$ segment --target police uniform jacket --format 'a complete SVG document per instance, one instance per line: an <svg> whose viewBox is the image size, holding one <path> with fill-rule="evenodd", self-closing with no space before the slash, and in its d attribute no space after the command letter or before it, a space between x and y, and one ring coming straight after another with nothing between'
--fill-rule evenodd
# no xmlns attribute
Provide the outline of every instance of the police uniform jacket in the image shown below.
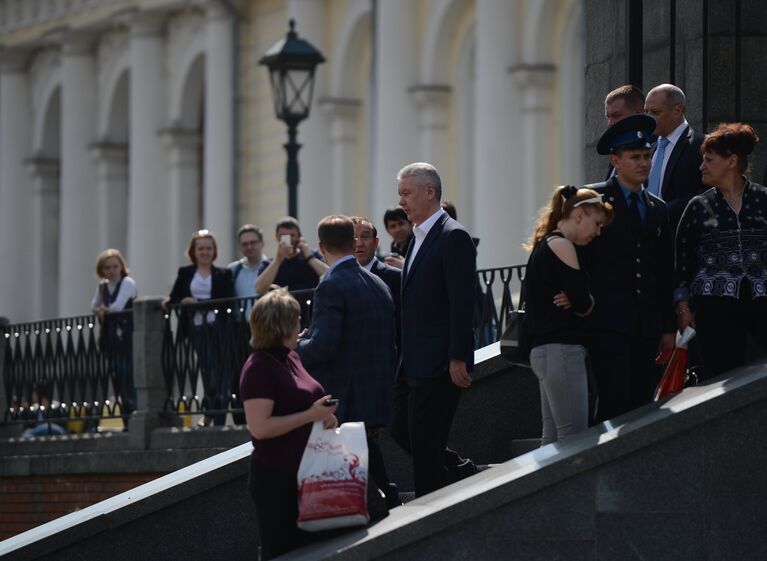
<svg viewBox="0 0 767 561"><path fill-rule="evenodd" d="M628 204L617 179L613 178L594 190L605 194L606 201L612 205L614 210L613 222L602 230L601 236L597 237L587 246L579 248L579 260L589 276L589 283L595 302L594 311L586 318L588 328L617 332L629 336L659 338L661 334L676 332L676 320L673 308L673 249L667 209L665 203L645 190L641 191L645 204L645 214L639 239L631 231Z"/></svg>

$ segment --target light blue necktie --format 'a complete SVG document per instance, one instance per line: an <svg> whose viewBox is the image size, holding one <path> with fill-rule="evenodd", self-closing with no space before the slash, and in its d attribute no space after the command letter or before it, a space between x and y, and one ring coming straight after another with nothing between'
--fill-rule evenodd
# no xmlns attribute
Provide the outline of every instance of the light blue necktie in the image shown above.
<svg viewBox="0 0 767 561"><path fill-rule="evenodd" d="M648 189L650 193L660 198L661 178L661 174L666 148L670 141L666 138L660 138L658 142L658 149L656 153L656 157L655 162L652 167L648 183Z"/></svg>

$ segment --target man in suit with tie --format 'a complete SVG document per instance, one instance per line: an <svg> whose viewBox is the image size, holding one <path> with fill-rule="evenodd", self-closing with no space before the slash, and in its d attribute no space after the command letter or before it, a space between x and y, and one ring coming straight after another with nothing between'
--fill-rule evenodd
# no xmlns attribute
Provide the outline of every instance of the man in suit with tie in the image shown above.
<svg viewBox="0 0 767 561"><path fill-rule="evenodd" d="M359 265L383 280L391 292L395 306L396 330L397 349L400 343L400 304L401 270L383 263L376 257L379 241L377 230L373 224L366 218L355 216L351 218L355 226L355 256Z"/></svg>
<svg viewBox="0 0 767 561"><path fill-rule="evenodd" d="M666 202L673 233L690 198L708 189L702 182L700 167L702 163L700 148L705 135L692 129L685 118L685 94L679 87L669 84L663 84L653 88L648 94L645 103L645 111L656 120L656 133L659 138L653 149L652 166L647 187L650 193Z"/></svg>
<svg viewBox="0 0 767 561"><path fill-rule="evenodd" d="M659 372L654 361L659 350L673 348L676 325L672 301L673 285L672 237L665 204L642 187L650 172L650 138L655 128L655 119L646 115L632 115L617 122L602 135L597 146L599 154L608 154L617 173L610 180L595 187L614 207L614 221L588 246L578 248L582 265L589 275L591 290L595 300L594 310L587 320L589 356L598 387L597 421L607 420L649 402L659 378Z"/></svg>
<svg viewBox="0 0 767 561"><path fill-rule="evenodd" d="M389 290L382 280L359 266L354 256L355 232L353 221L345 216L334 215L325 218L317 225L320 248L329 267L315 290L311 326L300 335L296 350L308 371L324 386L325 390L340 401L336 414L339 422L364 421L368 432L370 476L384 493L390 505L400 504L395 487L389 483L382 455L377 443L377 437L390 420L391 414L393 372L396 366L394 301Z"/></svg>
<svg viewBox="0 0 767 561"><path fill-rule="evenodd" d="M644 112L644 95L640 89L630 84L619 87L609 92L604 101L605 112L605 116L608 126L611 126L620 120L630 115L636 114L640 114ZM614 175L614 170L612 164L608 164L607 181Z"/></svg>
<svg viewBox="0 0 767 561"><path fill-rule="evenodd" d="M476 471L474 464L447 448L449 431L459 401L461 390L470 386L473 367L473 341L472 322L476 259L474 243L464 227L449 217L440 206L442 187L440 176L432 165L425 163L413 163L401 169L397 176L400 205L414 225L413 234L403 266L401 297L402 337L391 432L394 439L412 455L416 496L422 496Z"/></svg>

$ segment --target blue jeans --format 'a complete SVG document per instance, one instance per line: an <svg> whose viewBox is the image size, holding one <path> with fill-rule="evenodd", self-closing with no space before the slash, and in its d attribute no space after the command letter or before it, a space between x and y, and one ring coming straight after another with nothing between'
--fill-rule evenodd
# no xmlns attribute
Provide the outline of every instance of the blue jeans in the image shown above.
<svg viewBox="0 0 767 561"><path fill-rule="evenodd" d="M531 352L530 359L532 369L539 381L540 389L543 431L542 438L542 446L586 429L588 425L588 380L586 366L586 348L581 345L552 343L534 347Z"/></svg>

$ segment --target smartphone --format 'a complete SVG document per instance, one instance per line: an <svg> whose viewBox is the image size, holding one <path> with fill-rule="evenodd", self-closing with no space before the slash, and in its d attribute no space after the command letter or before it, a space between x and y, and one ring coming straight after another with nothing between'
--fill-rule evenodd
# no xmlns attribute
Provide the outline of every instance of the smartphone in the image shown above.
<svg viewBox="0 0 767 561"><path fill-rule="evenodd" d="M292 244L292 240L291 235L287 234L283 234L280 238L280 243L287 246L291 246Z"/></svg>
<svg viewBox="0 0 767 561"><path fill-rule="evenodd" d="M334 406L339 404L339 399L333 398L329 398L331 399L327 399L324 401L324 405L329 407Z"/></svg>

